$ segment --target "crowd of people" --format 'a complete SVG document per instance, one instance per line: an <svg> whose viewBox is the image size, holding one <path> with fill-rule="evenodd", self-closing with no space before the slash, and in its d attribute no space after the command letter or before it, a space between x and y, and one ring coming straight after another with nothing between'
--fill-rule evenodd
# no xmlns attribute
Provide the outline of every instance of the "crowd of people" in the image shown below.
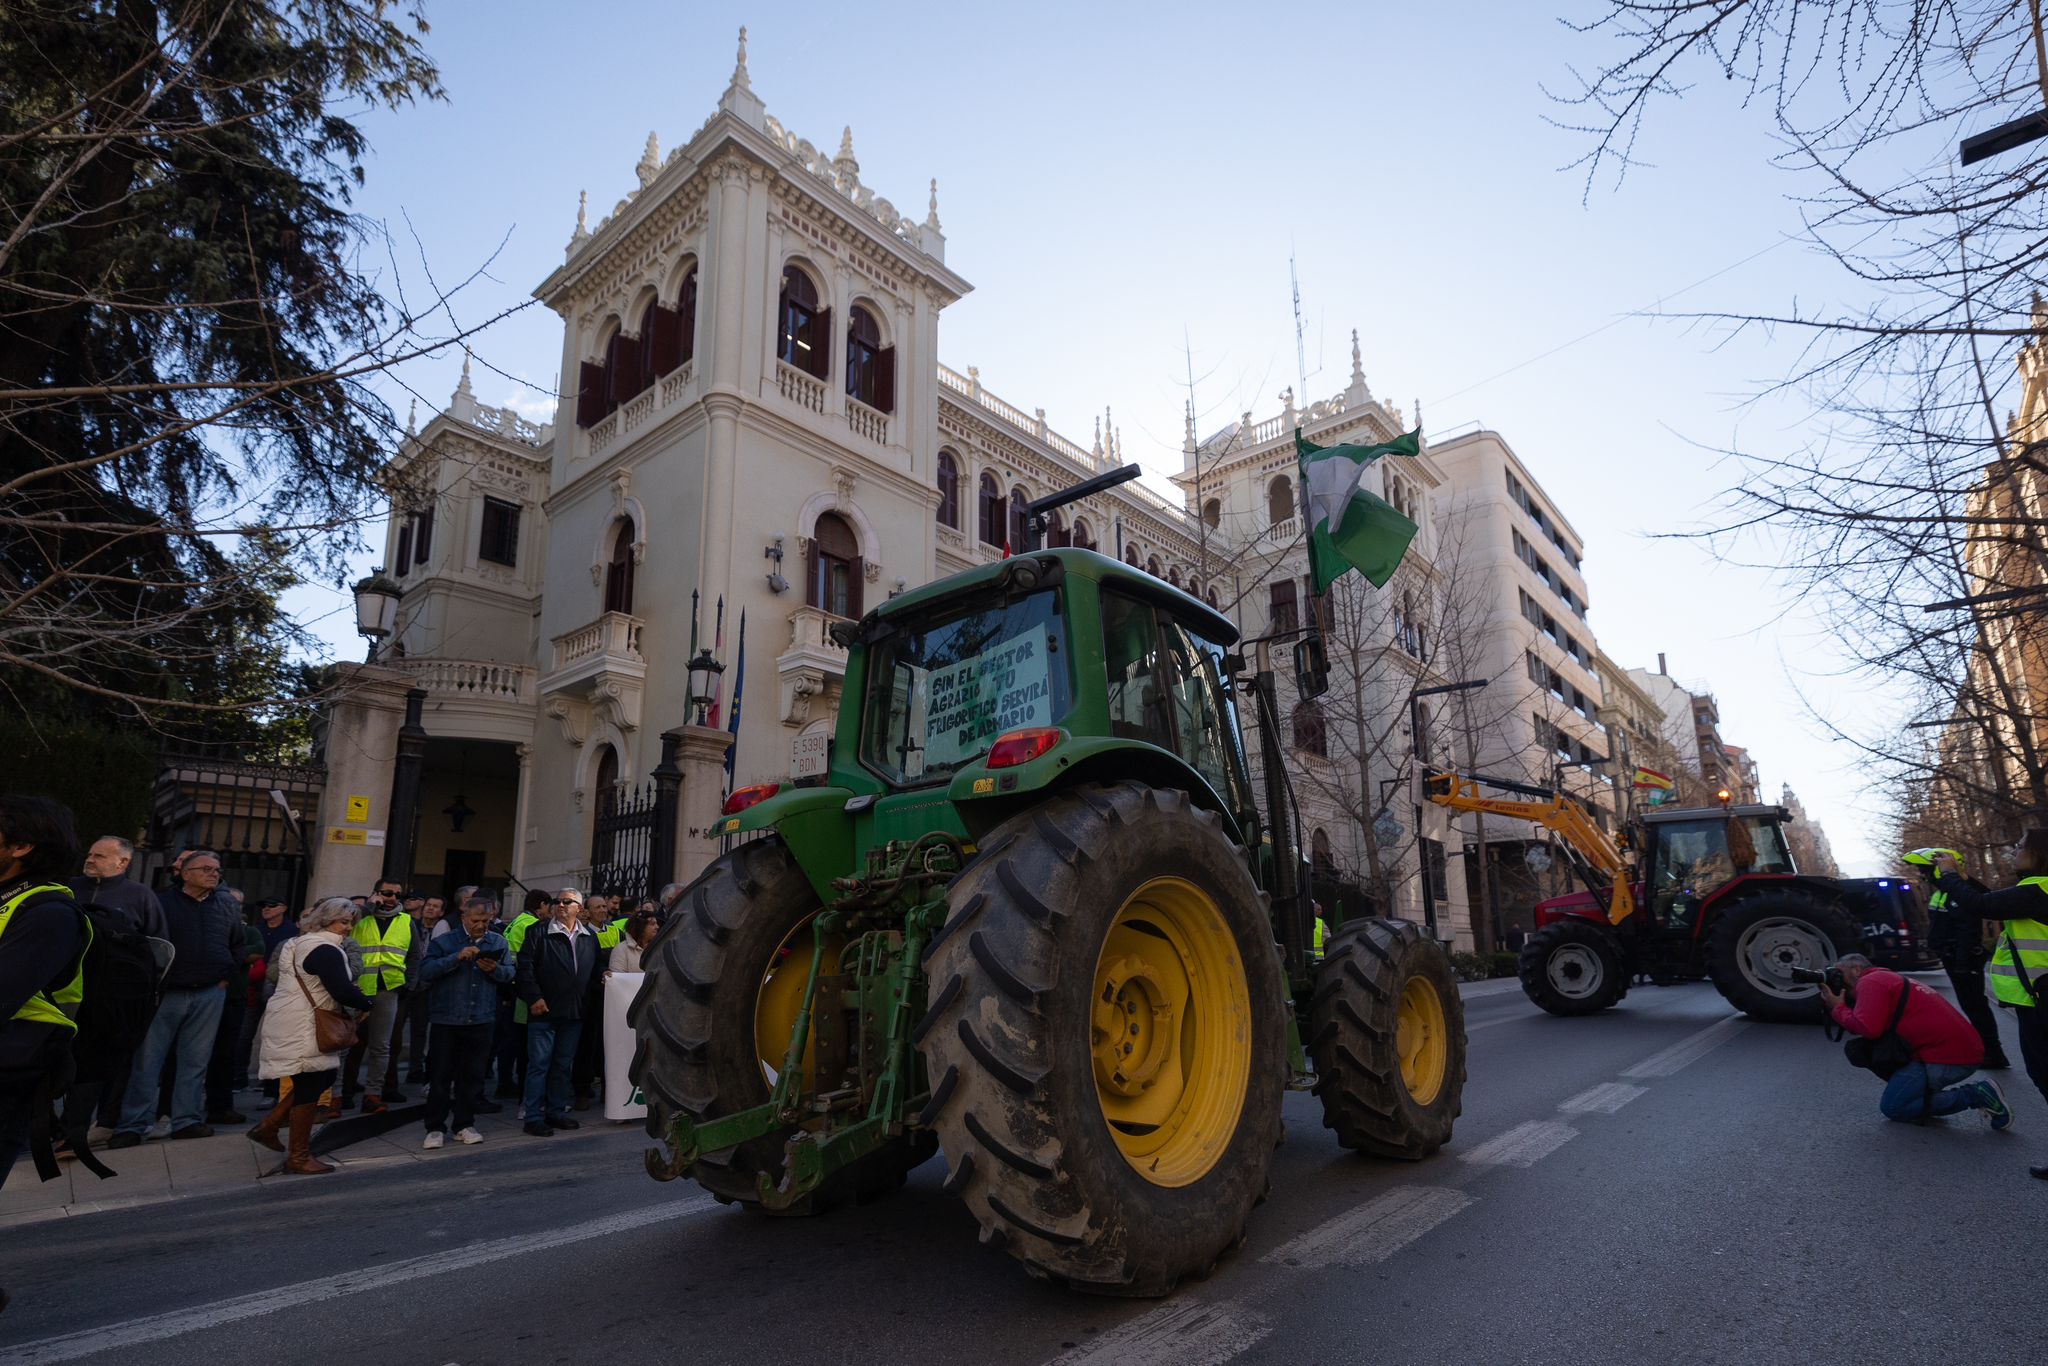
<svg viewBox="0 0 2048 1366"><path fill-rule="evenodd" d="M53 1019L18 1037L19 1068L0 1047L0 1079L45 1076L65 1037L62 978L82 980L86 935L64 930L87 907L105 923L168 945L159 1000L139 1044L112 1074L66 1087L59 1105L61 1133L109 1149L208 1137L224 1126L248 1124L236 1093L260 1091L266 1112L246 1131L250 1140L285 1155L284 1172L311 1176L333 1170L310 1149L315 1126L349 1111L377 1113L409 1101L406 1089L424 1087L424 1148L482 1142L475 1120L517 1102L525 1133L539 1138L580 1126L576 1115L598 1105L605 1074L601 995L613 972L634 972L682 888L636 903L573 889L526 892L515 914L489 888L462 886L446 897L414 891L387 877L359 896L325 898L297 913L276 897L249 898L224 883L222 859L210 849L186 849L168 867L168 885L156 892L131 878L136 848L121 836L101 836L80 854L69 811L43 798L0 797L0 852L0 944L0 979L17 977L25 1012L52 990ZM27 1096L0 1095L0 1180L27 1138L12 1122L30 1110ZM31 890L29 913L9 922Z"/></svg>

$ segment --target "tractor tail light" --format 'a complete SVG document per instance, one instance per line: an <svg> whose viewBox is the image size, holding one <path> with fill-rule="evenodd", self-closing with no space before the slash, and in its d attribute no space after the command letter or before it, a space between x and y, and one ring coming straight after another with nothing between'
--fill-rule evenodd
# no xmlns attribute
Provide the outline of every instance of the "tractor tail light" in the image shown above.
<svg viewBox="0 0 2048 1366"><path fill-rule="evenodd" d="M1000 737L991 748L984 766L990 769L1015 767L1040 757L1056 746L1061 738L1061 731L1053 728L1032 728L1010 732Z"/></svg>
<svg viewBox="0 0 2048 1366"><path fill-rule="evenodd" d="M727 815L735 814L776 795L780 791L781 783L767 783L742 787L734 791L722 806L722 814Z"/></svg>

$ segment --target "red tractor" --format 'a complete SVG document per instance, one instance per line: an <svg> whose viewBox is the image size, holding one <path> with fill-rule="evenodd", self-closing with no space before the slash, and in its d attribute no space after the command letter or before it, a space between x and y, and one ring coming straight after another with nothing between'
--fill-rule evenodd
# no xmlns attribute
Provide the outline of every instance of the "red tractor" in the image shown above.
<svg viewBox="0 0 2048 1366"><path fill-rule="evenodd" d="M1659 986L1710 978L1728 1002L1757 1020L1802 1022L1822 1019L1824 1009L1813 986L1791 980L1790 968L1822 968L1844 953L1862 952L1886 967L1920 966L1926 923L1910 884L1896 879L1846 880L1803 874L1796 869L1783 833L1790 814L1778 805L1735 805L1646 811L1630 821L1626 845L1619 845L1597 826L1582 801L1552 790L1498 779L1434 772L1426 778L1426 792L1439 806L1528 819L1557 835L1588 890L1540 902L1535 909L1536 930L1521 949L1518 972L1526 994L1545 1010L1558 1015L1587 1015L1617 1003L1639 977ZM1480 795L1482 786L1518 794L1519 800Z"/></svg>

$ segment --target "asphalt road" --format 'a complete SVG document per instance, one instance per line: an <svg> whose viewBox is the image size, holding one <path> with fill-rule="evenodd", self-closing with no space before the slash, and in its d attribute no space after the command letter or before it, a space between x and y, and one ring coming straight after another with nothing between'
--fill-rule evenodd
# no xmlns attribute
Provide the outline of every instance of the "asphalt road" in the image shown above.
<svg viewBox="0 0 2048 1366"><path fill-rule="evenodd" d="M0 1232L0 1269L17 1302L0 1320L0 1366L73 1360L184 1363L809 1362L1174 1363L1342 1361L1575 1363L1949 1360L1989 1364L2038 1360L2031 1264L2048 1191L2024 1166L2048 1156L2048 1110L2019 1073L2003 1074L2020 1119L2015 1133L1993 1134L1973 1117L1920 1128L1881 1120L1875 1079L1849 1068L1818 1030L1745 1022L1705 986L1634 991L1621 1008L1590 1020L1553 1020L1513 993L1469 1000L1470 1078L1454 1144L1420 1165L1345 1155L1323 1129L1314 1097L1290 1096L1271 1198L1255 1215L1248 1243L1208 1279L1155 1303L1082 1298L1029 1279L1007 1255L978 1245L973 1220L940 1190L945 1164L934 1160L889 1199L817 1220L767 1220L713 1205L686 1181L657 1187L640 1172L638 1131L304 1181Z"/></svg>

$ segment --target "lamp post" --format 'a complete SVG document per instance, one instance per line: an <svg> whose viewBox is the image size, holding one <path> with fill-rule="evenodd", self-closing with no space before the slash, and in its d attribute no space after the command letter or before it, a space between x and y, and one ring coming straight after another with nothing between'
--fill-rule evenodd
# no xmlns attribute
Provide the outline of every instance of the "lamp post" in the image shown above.
<svg viewBox="0 0 2048 1366"><path fill-rule="evenodd" d="M687 683L690 705L695 709L695 725L705 726L709 708L716 700L716 688L724 666L712 656L708 647L702 647L687 665Z"/></svg>
<svg viewBox="0 0 2048 1366"><path fill-rule="evenodd" d="M398 608L404 589L380 567L355 585L352 590L355 602L358 633L370 641L365 663L374 663L384 641L394 634Z"/></svg>
<svg viewBox="0 0 2048 1366"><path fill-rule="evenodd" d="M1463 681L1412 690L1409 704L1411 716L1411 744L1413 760L1417 767L1414 807L1414 838L1421 884L1425 925L1430 938L1437 939L1437 923L1434 890L1423 844L1423 789L1420 770L1424 760L1424 739L1421 699L1428 696L1462 693L1484 688L1488 680ZM1483 847L1479 857L1485 858Z"/></svg>

